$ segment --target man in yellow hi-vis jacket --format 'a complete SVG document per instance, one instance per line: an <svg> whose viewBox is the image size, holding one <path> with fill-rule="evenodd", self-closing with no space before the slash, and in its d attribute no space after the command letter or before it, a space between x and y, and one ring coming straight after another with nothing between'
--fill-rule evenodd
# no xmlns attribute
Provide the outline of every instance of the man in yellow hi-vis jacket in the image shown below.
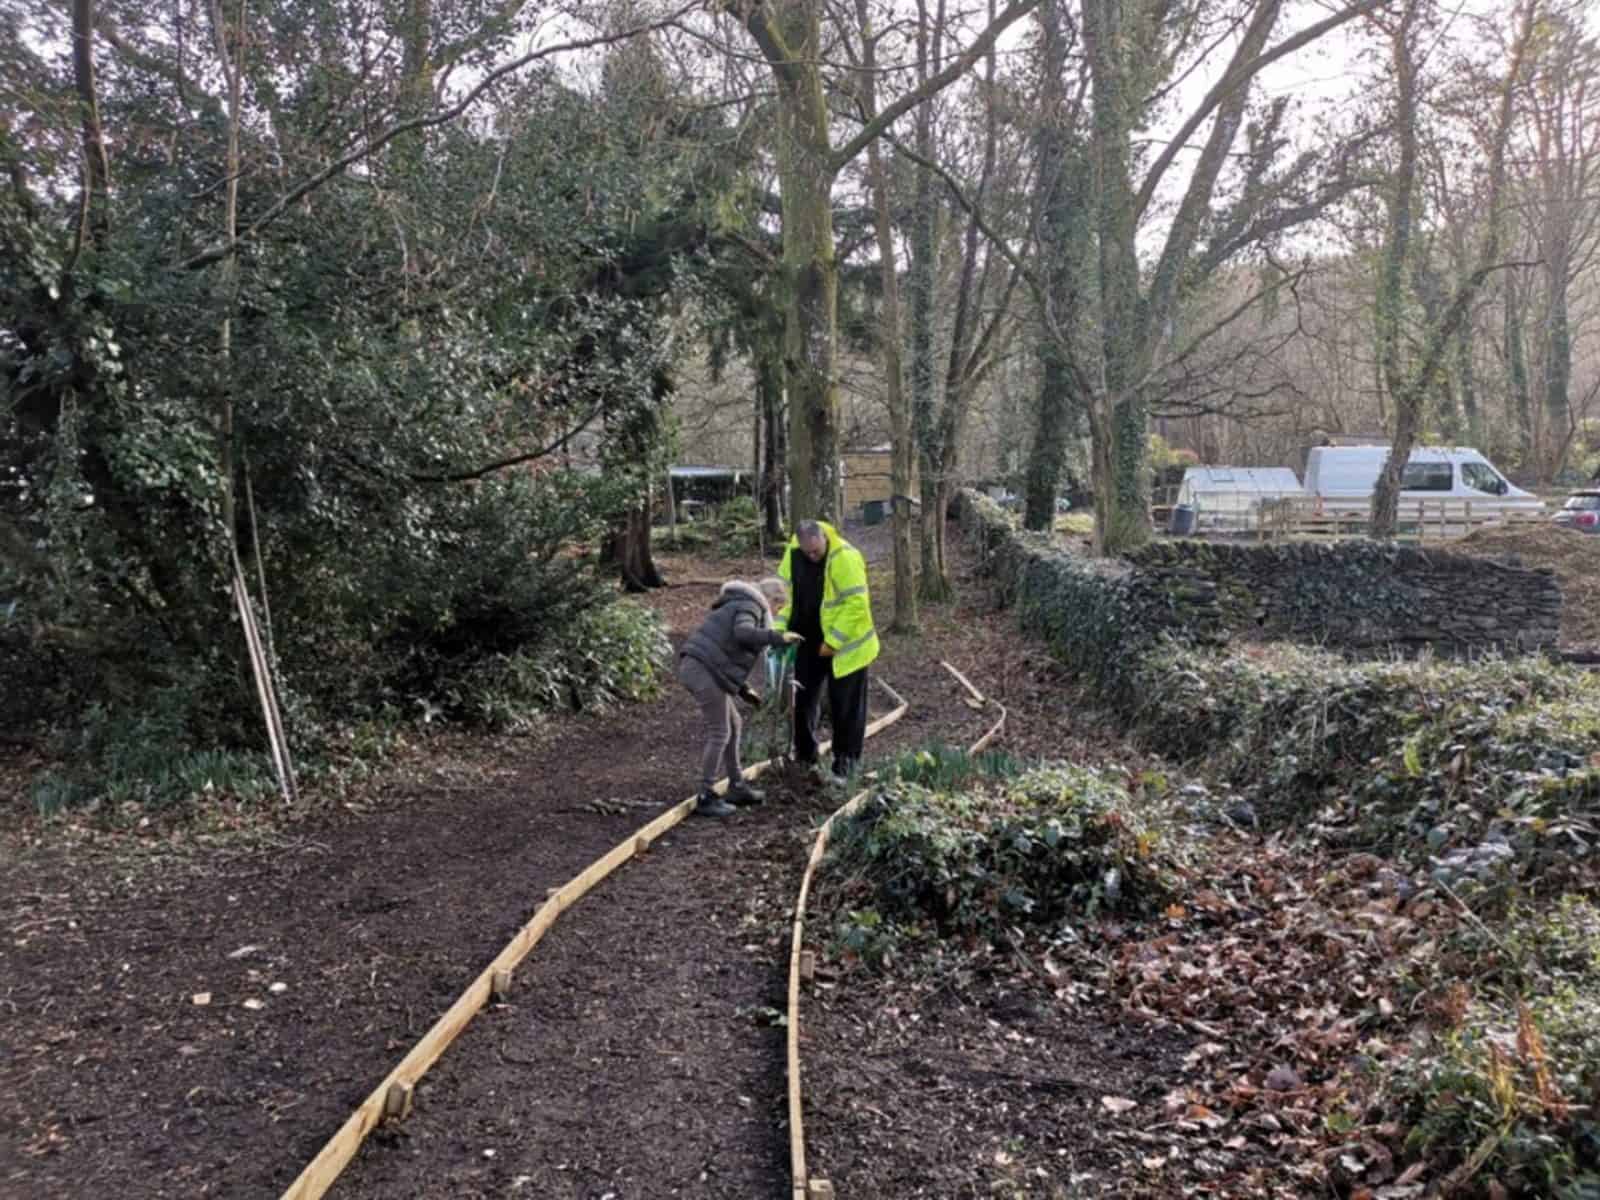
<svg viewBox="0 0 1600 1200"><path fill-rule="evenodd" d="M833 775L843 778L856 769L862 753L867 719L867 668L880 651L873 623L864 556L827 522L799 521L777 572L790 585L789 602L778 614L776 627L800 634L804 640L796 647L795 678L800 687L794 709L794 751L798 762L815 763L818 754L817 727L825 684L833 728Z"/></svg>

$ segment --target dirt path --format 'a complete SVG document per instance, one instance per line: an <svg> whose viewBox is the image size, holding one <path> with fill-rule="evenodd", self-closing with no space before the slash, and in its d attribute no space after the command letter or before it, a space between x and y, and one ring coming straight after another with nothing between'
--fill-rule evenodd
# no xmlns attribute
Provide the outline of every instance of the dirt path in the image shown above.
<svg viewBox="0 0 1600 1200"><path fill-rule="evenodd" d="M276 1196L356 1104L542 901L546 888L562 883L684 790L681 749L692 735L692 716L671 694L624 717L627 753L619 753L619 716L576 720L521 762L504 763L491 782L452 791L422 784L379 814L297 830L289 842L256 852L129 860L74 849L70 867L59 852L23 857L0 868L6 938L0 949L0 1057L8 1065L0 1094L0 1194L7 1196ZM632 806L625 816L587 811L583 802L616 798Z"/></svg>
<svg viewBox="0 0 1600 1200"><path fill-rule="evenodd" d="M417 779L376 814L303 825L265 849L133 854L84 846L31 850L0 864L5 940L0 946L0 1196L276 1196L359 1101L555 887L689 788L686 749L694 744L694 712L671 687L655 704L568 722L544 743L497 760L471 785ZM617 1179L633 1194L761 1195L782 1182L779 1034L760 1011L782 993L780 957L763 924L787 904L808 813L781 804L723 825L691 822L565 917L527 966L519 1003L489 1016L424 1082L418 1120L366 1153L337 1193L499 1194L538 1168L536 1195L600 1195ZM974 720L936 664L937 637L890 645L884 668L914 705L894 742L971 738ZM679 634L703 609L712 589L690 585L658 597ZM598 799L624 809L619 815L586 807Z"/></svg>
<svg viewBox="0 0 1600 1200"><path fill-rule="evenodd" d="M392 1138L372 1143L341 1179L338 1196L476 1197L513 1194L555 1198L689 1196L750 1198L781 1195L787 1180L786 1146L780 1125L784 1091L782 1029L772 1021L783 1002L785 961L782 946L771 936L796 881L798 853L812 805L785 800L725 823L693 822L661 841L648 855L564 916L520 973L515 1000L474 1023L431 1076L418 1113Z"/></svg>

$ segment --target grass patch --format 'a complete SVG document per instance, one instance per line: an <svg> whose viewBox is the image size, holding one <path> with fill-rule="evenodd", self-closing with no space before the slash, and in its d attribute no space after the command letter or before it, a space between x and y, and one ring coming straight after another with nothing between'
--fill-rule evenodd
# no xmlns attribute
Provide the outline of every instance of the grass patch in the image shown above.
<svg viewBox="0 0 1600 1200"><path fill-rule="evenodd" d="M1053 527L1057 533L1072 536L1093 537L1096 520L1091 512L1071 512L1056 516Z"/></svg>

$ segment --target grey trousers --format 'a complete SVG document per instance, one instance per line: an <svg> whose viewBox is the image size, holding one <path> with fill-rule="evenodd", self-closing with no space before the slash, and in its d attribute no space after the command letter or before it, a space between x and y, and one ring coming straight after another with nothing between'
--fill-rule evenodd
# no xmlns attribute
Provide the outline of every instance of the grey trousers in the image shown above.
<svg viewBox="0 0 1600 1200"><path fill-rule="evenodd" d="M724 772L733 784L741 779L740 747L741 721L732 696L722 689L706 667L695 658L684 656L679 659L677 677L701 708L704 736L700 765L702 792L709 791Z"/></svg>

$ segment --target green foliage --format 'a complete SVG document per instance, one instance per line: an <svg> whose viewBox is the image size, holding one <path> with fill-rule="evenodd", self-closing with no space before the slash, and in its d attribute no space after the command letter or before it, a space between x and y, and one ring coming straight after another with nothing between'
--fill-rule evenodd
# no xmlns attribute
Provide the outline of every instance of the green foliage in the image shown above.
<svg viewBox="0 0 1600 1200"><path fill-rule="evenodd" d="M191 261L221 241L225 111L200 78L180 104L162 70L174 36L207 45L204 25L150 26L136 1L124 15L129 53L107 48L100 97L112 161L103 235L77 243L80 120L68 59L28 50L60 38L47 30L0 53L34 120L0 132L0 151L13 170L0 194L0 679L0 726L55 734L83 787L52 784L51 795L105 794L110 781L206 750L243 754L262 739L229 588L234 544L258 593L253 548L259 539L290 739L302 760L347 745L341 727L424 716L518 725L542 704L603 703L643 688L646 634L593 626L605 589L589 556L659 464L675 343L672 308L702 287L711 210L735 222L741 200L720 186L744 159L722 113L676 109L665 72L642 42L607 58L601 79L584 89L536 68L505 80L485 117L404 136L304 194L229 260ZM314 49L344 36L332 17L270 0L247 14L239 205L247 223L372 130L373 116L414 106L404 62L409 31L374 20L391 59L350 75ZM519 34L464 0L438 12L457 61L481 66ZM152 800L185 785L151 782Z"/></svg>
<svg viewBox="0 0 1600 1200"><path fill-rule="evenodd" d="M741 755L746 763L777 758L789 753L792 743L792 721L791 698L795 652L793 646L779 650L767 650L760 658L765 685L760 688L761 702L743 723L741 738Z"/></svg>
<svg viewBox="0 0 1600 1200"><path fill-rule="evenodd" d="M714 518L716 543L723 556L736 557L756 552L759 548L762 525L761 513L752 497L741 495L733 498L718 507Z"/></svg>
<svg viewBox="0 0 1600 1200"><path fill-rule="evenodd" d="M919 785L937 791L954 791L982 781L1014 778L1025 771L1024 763L1005 751L986 751L972 757L965 748L934 741L919 748L905 750L879 769L884 779Z"/></svg>
<svg viewBox="0 0 1600 1200"><path fill-rule="evenodd" d="M671 527L654 527L652 533L658 544L676 550L694 553L713 553L723 557L744 557L758 552L761 544L762 519L754 500L748 496L737 496L715 507L706 521L680 522Z"/></svg>
<svg viewBox="0 0 1600 1200"><path fill-rule="evenodd" d="M93 806L117 810L129 805L159 809L215 793L246 800L259 800L276 795L276 785L266 755L197 745L188 720L195 698L171 688L148 695L145 708L138 710L91 704L79 724L66 735L61 756L64 765L44 774L34 783L33 801L40 812L49 816L66 807Z"/></svg>
<svg viewBox="0 0 1600 1200"><path fill-rule="evenodd" d="M562 629L560 644L540 653L518 652L493 656L476 664L449 694L450 702L476 723L507 730L527 730L552 710L601 711L618 703L648 699L656 694L672 651L663 626L655 612L635 603L620 601L588 610Z"/></svg>
<svg viewBox="0 0 1600 1200"><path fill-rule="evenodd" d="M1463 1147L1488 1147L1482 1170L1518 1197L1586 1198L1600 1192L1600 1127L1591 1108L1594 1095L1600 1094L1600 926L1600 913L1589 898L1568 895L1552 907L1515 911L1488 952L1497 959L1512 954L1519 986L1481 990L1455 1013L1452 1026L1395 1059L1387 1084L1411 1124L1408 1148L1422 1153L1460 1156Z"/></svg>
<svg viewBox="0 0 1600 1200"><path fill-rule="evenodd" d="M1552 881L1579 868L1596 842L1587 814L1600 789L1600 677L1533 657L1446 664L1429 660L1352 662L1321 651L1284 645L1227 652L1180 646L1166 636L1159 617L1114 574L1097 574L1095 565L1020 536L980 498L964 497L963 522L989 549L1002 588L1013 598L1023 625L1094 684L1134 735L1169 757L1194 762L1254 795L1267 824L1303 825L1338 801L1337 817L1320 826L1325 836L1411 855L1423 863L1442 858L1451 886L1499 900L1533 879ZM1508 850L1467 860L1460 855L1486 844Z"/></svg>
<svg viewBox="0 0 1600 1200"><path fill-rule="evenodd" d="M898 760L890 780L837 832L830 849L830 868L845 876L837 933L842 947L869 960L881 960L897 939L931 935L981 938L1004 944L1015 926L1057 927L1106 911L1145 912L1168 896L1176 863L1158 818L1102 773L1078 766L1048 766L1015 774L1015 764L999 759L963 763L955 756L923 751ZM907 780L899 773L953 781L948 791Z"/></svg>
<svg viewBox="0 0 1600 1200"><path fill-rule="evenodd" d="M680 522L672 526L656 526L652 528L653 545L673 551L697 553L713 550L717 544L717 535L713 525L703 522Z"/></svg>

